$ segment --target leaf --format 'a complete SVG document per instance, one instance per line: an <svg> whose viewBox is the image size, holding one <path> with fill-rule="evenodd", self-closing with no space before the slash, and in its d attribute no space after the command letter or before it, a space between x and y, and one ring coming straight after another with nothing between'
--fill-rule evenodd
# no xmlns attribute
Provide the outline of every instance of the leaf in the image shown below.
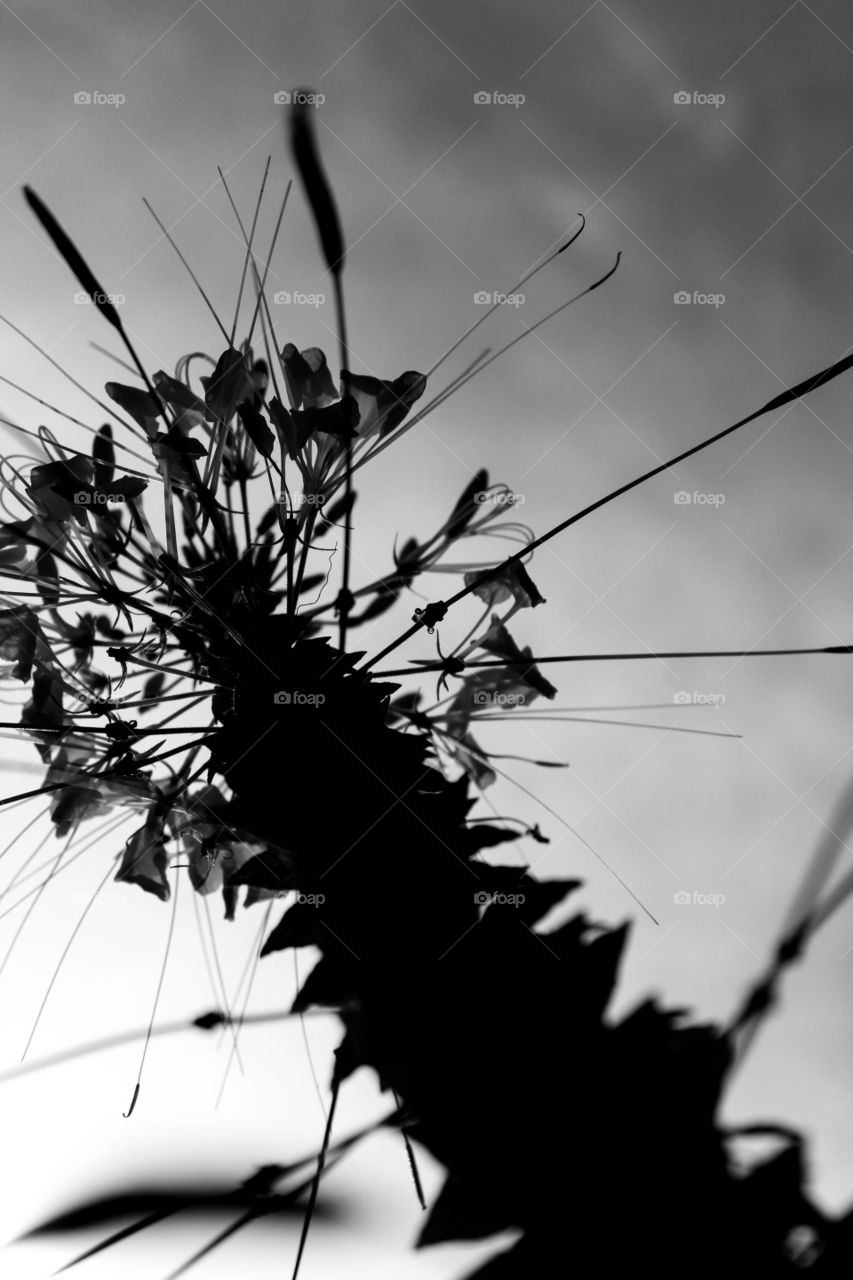
<svg viewBox="0 0 853 1280"><path fill-rule="evenodd" d="M277 851L269 849L251 858L238 870L229 877L229 883L234 886L245 885L284 892L295 888L293 868L290 860Z"/></svg>
<svg viewBox="0 0 853 1280"><path fill-rule="evenodd" d="M512 894L521 893L525 882L528 878L526 867L513 865L493 865L476 861L470 864L472 870L476 872L481 891L491 894Z"/></svg>
<svg viewBox="0 0 853 1280"><path fill-rule="evenodd" d="M278 504L272 504L267 510L256 526L256 539L260 539L271 530L277 519L278 508Z"/></svg>
<svg viewBox="0 0 853 1280"><path fill-rule="evenodd" d="M90 486L94 471L92 460L80 453L69 457L32 467L27 483L27 493L44 517L50 520L62 521L80 512L73 499L77 492Z"/></svg>
<svg viewBox="0 0 853 1280"><path fill-rule="evenodd" d="M485 823L477 823L467 828L465 835L465 843L473 852L502 843L519 839L522 833L521 831L498 827Z"/></svg>
<svg viewBox="0 0 853 1280"><path fill-rule="evenodd" d="M36 517L31 517L26 520L0 523L0 554L3 564L15 564L25 561L29 553L29 547L33 544L35 536L33 529L36 524Z"/></svg>
<svg viewBox="0 0 853 1280"><path fill-rule="evenodd" d="M252 906L259 902L268 901L276 896L276 891L269 889L259 888L255 886L248 886L243 905L247 908Z"/></svg>
<svg viewBox="0 0 853 1280"><path fill-rule="evenodd" d="M150 438L155 435L160 409L155 399L147 390L111 381L105 384L106 394L134 419Z"/></svg>
<svg viewBox="0 0 853 1280"><path fill-rule="evenodd" d="M364 1036L363 1020L358 1013L344 1013L340 1016L346 1028L343 1038L335 1051L335 1076L341 1082L347 1079L360 1067L370 1064L370 1052Z"/></svg>
<svg viewBox="0 0 853 1280"><path fill-rule="evenodd" d="M525 876L521 882L520 892L524 897L524 901L519 907L519 918L529 925L537 923L553 908L562 902L569 895L582 886L582 881L575 879L559 879L544 881Z"/></svg>
<svg viewBox="0 0 853 1280"><path fill-rule="evenodd" d="M195 395L185 383L170 376L161 370L153 374L153 383L158 394L163 401L171 407L179 409L184 413L197 415L200 420L207 420L210 416L206 404L199 397Z"/></svg>
<svg viewBox="0 0 853 1280"><path fill-rule="evenodd" d="M127 638L126 632L113 626L110 619L107 615L101 614L96 618L95 627L98 634L109 639L121 641Z"/></svg>
<svg viewBox="0 0 853 1280"><path fill-rule="evenodd" d="M249 400L238 403L237 411L243 426L250 439L260 455L268 460L272 455L275 442L275 437L262 415Z"/></svg>
<svg viewBox="0 0 853 1280"><path fill-rule="evenodd" d="M262 957L276 951L313 945L317 945L319 921L317 907L308 903L297 902L287 910L282 918L269 935L260 953Z"/></svg>
<svg viewBox="0 0 853 1280"><path fill-rule="evenodd" d="M122 326L117 312L83 258L70 239L44 204L30 187L24 186L25 198L57 249L105 320L121 333Z"/></svg>
<svg viewBox="0 0 853 1280"><path fill-rule="evenodd" d="M515 1245L493 1256L474 1272L466 1276L463 1280L522 1280L522 1277L535 1276L544 1278L545 1272L530 1269L528 1260L525 1256L525 1237Z"/></svg>
<svg viewBox="0 0 853 1280"><path fill-rule="evenodd" d="M57 792L50 808L50 817L55 827L57 837L64 838L82 821L103 811L104 806L99 792L95 787L78 784L70 784Z"/></svg>
<svg viewBox="0 0 853 1280"><path fill-rule="evenodd" d="M152 893L162 901L168 901L171 895L171 888L166 875L166 869L169 861L163 829L163 819L154 805L144 825L131 835L126 842L120 866L114 879L138 885L147 892Z"/></svg>
<svg viewBox="0 0 853 1280"><path fill-rule="evenodd" d="M355 438L358 419L358 408L352 397L348 397L323 407L309 407L288 412L277 398L273 397L269 403L270 415L283 443L283 449L290 458L295 458L315 431L350 439Z"/></svg>
<svg viewBox="0 0 853 1280"><path fill-rule="evenodd" d="M485 492L489 488L488 472L484 469L480 469L463 491L447 522L445 534L448 538L456 538L466 529L481 505L477 502L477 495Z"/></svg>
<svg viewBox="0 0 853 1280"><path fill-rule="evenodd" d="M619 968L630 931L630 925L626 924L618 928L604 932L587 945L586 956L591 972L587 997L594 1005L599 1014L603 1014L615 989ZM550 942L552 935L546 934Z"/></svg>
<svg viewBox="0 0 853 1280"><path fill-rule="evenodd" d="M223 422L229 421L238 403L250 398L254 391L254 385L249 372L246 367L246 358L239 350L229 347L219 358L212 374L200 379L205 389L205 406Z"/></svg>
<svg viewBox="0 0 853 1280"><path fill-rule="evenodd" d="M113 477L115 468L115 454L111 427L108 422L100 428L93 440L92 459L94 466L94 485L96 489L102 488L110 483Z"/></svg>
<svg viewBox="0 0 853 1280"><path fill-rule="evenodd" d="M26 606L17 606L4 610L0 610L0 657L15 662L11 673L13 677L27 683L31 676L37 645L43 638L37 615Z"/></svg>
<svg viewBox="0 0 853 1280"><path fill-rule="evenodd" d="M47 665L37 664L33 675L32 696L23 708L20 723L22 727L34 731L39 752L44 760L49 760L51 756L51 749L59 744L60 735L58 731L63 727L63 682L60 674ZM39 742L38 733L40 729L50 731L44 734L44 742Z"/></svg>
<svg viewBox="0 0 853 1280"><path fill-rule="evenodd" d="M304 577L300 586L299 594L304 594L315 589L326 582L326 575L321 573L307 575Z"/></svg>
<svg viewBox="0 0 853 1280"><path fill-rule="evenodd" d="M149 482L141 477L129 476L122 476L103 486L101 490L107 497L114 500L119 499L127 501L131 501L139 497L147 488Z"/></svg>
<svg viewBox="0 0 853 1280"><path fill-rule="evenodd" d="M207 455L208 449L202 442L184 434L178 426L173 426L166 432L155 435L152 443L161 450L166 450L177 459L197 459Z"/></svg>
<svg viewBox="0 0 853 1280"><path fill-rule="evenodd" d="M213 1011L200 1015L193 1020L193 1025L201 1029L209 1030L222 1025L226 1020L226 1015L220 1011Z"/></svg>
<svg viewBox="0 0 853 1280"><path fill-rule="evenodd" d="M311 108L305 95L300 94L290 112L290 131L291 147L312 211L319 236L327 268L334 276L339 277L344 265L344 244L336 206L318 156L311 120Z"/></svg>
<svg viewBox="0 0 853 1280"><path fill-rule="evenodd" d="M291 343L286 343L282 351L282 361L284 369L285 383L292 410L297 410L301 408L304 396L305 388L311 377L311 369L307 362L296 346Z"/></svg>
<svg viewBox="0 0 853 1280"><path fill-rule="evenodd" d="M353 983L354 976L351 963L335 957L323 956L314 967L297 995L292 1007L293 1013L300 1013L315 1005L332 1008L341 1007L350 1001L356 994Z"/></svg>
<svg viewBox="0 0 853 1280"><path fill-rule="evenodd" d="M251 381L253 385L253 394L251 398L252 403L257 407L264 401L269 383L269 367L265 359L259 358L254 361L251 372Z"/></svg>
<svg viewBox="0 0 853 1280"><path fill-rule="evenodd" d="M399 552L394 551L394 560L397 570L404 576L405 585L409 585L416 574L420 572L420 563L421 546L415 538L410 537L403 545Z"/></svg>
<svg viewBox="0 0 853 1280"><path fill-rule="evenodd" d="M225 883L222 887L223 900L224 904L224 918L229 922L233 922L235 919L236 908L239 894L237 888Z"/></svg>
<svg viewBox="0 0 853 1280"><path fill-rule="evenodd" d="M158 697L165 683L166 677L164 673L158 672L146 679L142 691L142 700L149 700Z"/></svg>
<svg viewBox="0 0 853 1280"><path fill-rule="evenodd" d="M477 1176L464 1172L452 1171L446 1179L417 1242L418 1248L454 1240L479 1240L518 1225L506 1203L506 1193L500 1196L498 1188L483 1187L483 1178L487 1175Z"/></svg>
<svg viewBox="0 0 853 1280"><path fill-rule="evenodd" d="M399 592L392 590L380 591L359 615L349 617L349 625L354 626L380 616L392 608L399 598Z"/></svg>
<svg viewBox="0 0 853 1280"><path fill-rule="evenodd" d="M305 408L294 413L292 417L309 425L309 434L318 431L345 439L354 439L357 434L356 430L359 420L359 409L353 396L348 395L333 404L320 408Z"/></svg>
<svg viewBox="0 0 853 1280"><path fill-rule="evenodd" d="M416 717L421 716L421 724L426 728L426 718L420 710L423 695L421 690L413 690L391 699L388 708L388 724L395 727L405 726L413 721L417 722Z"/></svg>
<svg viewBox="0 0 853 1280"><path fill-rule="evenodd" d="M273 396L269 402L268 411L278 434L282 453L292 459L298 456L310 436L312 428L310 422L295 414L293 415L285 408L277 397Z"/></svg>

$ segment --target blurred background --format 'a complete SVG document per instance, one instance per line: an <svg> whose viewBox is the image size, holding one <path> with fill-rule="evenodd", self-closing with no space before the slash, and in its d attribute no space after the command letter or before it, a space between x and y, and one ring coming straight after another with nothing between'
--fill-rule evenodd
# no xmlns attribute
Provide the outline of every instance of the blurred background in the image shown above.
<svg viewBox="0 0 853 1280"><path fill-rule="evenodd" d="M387 378L430 367L484 309L478 295L507 292L587 217L585 233L469 340L436 376L436 391L489 344L495 351L623 258L612 280L522 341L360 475L355 581L369 581L390 566L392 540L437 529L478 466L509 485L536 534L847 354L853 335L853 15L842 1L633 0L452 3L448 0L293 2L15 0L0 7L0 264L3 316L43 348L0 326L0 374L95 427L105 415L56 368L100 395L105 381L126 376L93 343L117 347L26 209L21 186L33 185L88 258L150 369L169 369L189 350L218 355L223 339L199 294L141 200L148 197L229 328L242 268L242 240L216 169L221 167L245 220L250 218L268 156L273 157L257 243L268 247L290 170L280 97L304 86L316 92L316 130L349 245L345 277L352 369ZM572 722L481 730L484 747L570 763L560 772L518 762L487 796L496 809L540 824L552 843L517 849L540 875L580 875L586 887L572 902L604 922L635 921L615 1012L652 993L708 1019L725 1019L769 958L792 897L853 773L853 688L849 658L817 656L569 664L547 668L561 705L587 717L649 723L655 728ZM512 634L539 654L806 647L853 642L853 441L850 376L752 425L586 519L537 553L531 571L548 605L515 618ZM29 1245L10 1243L38 1220L83 1196L154 1178L234 1180L315 1150L322 1137L335 1019L246 1027L218 1105L230 1040L196 1033L153 1040L134 1117L124 1120L139 1067L139 1043L1 1085L3 1275L41 1278L98 1233ZM853 1199L853 1113L851 1109L853 904L822 930L736 1080L725 1111L730 1121L778 1120L807 1132L814 1195L834 1211ZM171 915L155 898L109 880L87 914L53 988L28 1054L33 1060L92 1038L147 1025ZM303 1276L460 1276L494 1245L410 1252L420 1217L400 1141L377 1135L328 1177L329 1217L312 1233ZM64 946L132 825L99 841L41 896L0 978L2 1066L17 1064ZM331 290L302 191L294 184L269 276L277 338L337 353ZM157 1228L78 1269L82 1277L166 1275L224 1224L195 1217ZM214 1005L190 894L183 894L157 1020L191 1017ZM287 1274L299 1225L250 1227L197 1266L198 1277ZM260 907L227 926L211 904L222 979L233 996L256 946ZM37 801L0 812L2 844L44 845L33 866L49 869L60 848ZM258 966L249 1011L287 1009L296 984L291 962L275 956ZM386 1108L371 1078L360 1074L343 1097L335 1131L345 1135ZM2 383L0 412L9 421L74 437L55 414ZM36 750L6 741L4 794L39 785ZM4 955L33 901L10 896L0 926ZM402 609L357 638L374 650L409 619ZM477 614L468 601L441 634L460 638ZM5 455L27 449L21 433L2 427ZM436 600L458 579L434 578L425 587ZM429 656L425 635L400 656ZM422 1159L431 1195L441 1172ZM686 735L674 725L738 736Z"/></svg>

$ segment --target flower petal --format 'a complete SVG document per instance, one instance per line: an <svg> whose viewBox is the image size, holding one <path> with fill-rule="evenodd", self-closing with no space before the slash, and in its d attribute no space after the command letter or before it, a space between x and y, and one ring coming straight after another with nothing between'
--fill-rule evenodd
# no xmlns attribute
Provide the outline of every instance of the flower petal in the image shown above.
<svg viewBox="0 0 853 1280"><path fill-rule="evenodd" d="M502 604L512 599L516 607L533 607L546 602L524 567L518 560L505 565L500 565L492 572L482 570L465 573L464 577L465 585L471 589L475 595L489 605Z"/></svg>

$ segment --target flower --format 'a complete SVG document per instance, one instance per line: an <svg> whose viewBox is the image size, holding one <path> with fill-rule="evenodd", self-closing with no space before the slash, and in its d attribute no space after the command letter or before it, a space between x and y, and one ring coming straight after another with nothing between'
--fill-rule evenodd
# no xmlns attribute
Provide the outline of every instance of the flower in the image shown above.
<svg viewBox="0 0 853 1280"><path fill-rule="evenodd" d="M521 649L513 639L503 621L493 614L491 623L485 634L476 642L479 648L507 660L507 666L496 669L497 675L490 674L485 670L478 673L478 680L485 686L489 686L491 682L503 680L518 684L528 691L528 701L541 694L552 700L558 691L542 674L532 660L532 651L529 646Z"/></svg>
<svg viewBox="0 0 853 1280"><path fill-rule="evenodd" d="M261 842L241 840L224 819L228 802L221 789L215 786L208 786L193 795L178 808L172 809L170 817L172 834L180 840L181 850L187 861L190 879L194 889L204 896L222 890L225 896L226 918L233 919L236 889L229 889L229 881L249 860L262 852L266 846ZM259 901L263 895L255 893L250 900Z"/></svg>
<svg viewBox="0 0 853 1280"><path fill-rule="evenodd" d="M423 395L426 385L426 378L422 374L412 371L406 371L393 381L382 380L371 376L354 374L346 370L341 370L341 382L345 394L353 395L359 410L358 438L362 441L374 435L381 440L397 428L403 421L414 403Z"/></svg>
<svg viewBox="0 0 853 1280"><path fill-rule="evenodd" d="M507 565L500 565L492 572L487 570L479 573L469 572L464 575L465 585L472 588L472 593L485 602L489 607L512 600L514 605L513 612L522 607L533 607L546 602L520 561L513 561Z"/></svg>
<svg viewBox="0 0 853 1280"><path fill-rule="evenodd" d="M286 386L292 410L297 411L303 408L326 408L339 398L339 394L333 382L324 352L318 347L309 348L301 352L289 342L282 350L282 362Z"/></svg>

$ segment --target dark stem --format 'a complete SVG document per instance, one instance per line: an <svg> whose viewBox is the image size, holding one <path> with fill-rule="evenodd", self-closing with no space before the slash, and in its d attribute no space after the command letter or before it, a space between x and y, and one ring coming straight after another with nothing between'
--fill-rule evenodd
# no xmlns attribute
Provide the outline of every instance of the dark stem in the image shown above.
<svg viewBox="0 0 853 1280"><path fill-rule="evenodd" d="M624 661L643 660L668 660L698 658L741 658L753 656L773 656L853 653L853 644L811 648L758 649L660 652L580 654L507 659L488 659L463 662L465 668L480 668L513 666L528 669L535 665L558 662ZM421 663L414 659L411 667L386 670L374 673L377 679L439 671L444 670L444 664L440 662Z"/></svg>
<svg viewBox="0 0 853 1280"><path fill-rule="evenodd" d="M339 598L339 647L342 652L346 651L347 628L351 602L349 585L350 581L352 538L352 519L350 507L352 500L352 441L348 435L344 441L345 453L345 481L344 488L346 517L344 525L342 588ZM348 366L348 349L341 272L339 267L333 273L338 328L339 332L340 354L339 366L341 371Z"/></svg>
<svg viewBox="0 0 853 1280"><path fill-rule="evenodd" d="M332 1086L332 1096L321 1150L318 1157L317 1168L312 1182L311 1189L305 1215L293 1272L292 1280L297 1280L299 1270L307 1239L308 1234L316 1203L320 1182L324 1169L328 1151L333 1121L340 1089L340 1080L336 1074Z"/></svg>

